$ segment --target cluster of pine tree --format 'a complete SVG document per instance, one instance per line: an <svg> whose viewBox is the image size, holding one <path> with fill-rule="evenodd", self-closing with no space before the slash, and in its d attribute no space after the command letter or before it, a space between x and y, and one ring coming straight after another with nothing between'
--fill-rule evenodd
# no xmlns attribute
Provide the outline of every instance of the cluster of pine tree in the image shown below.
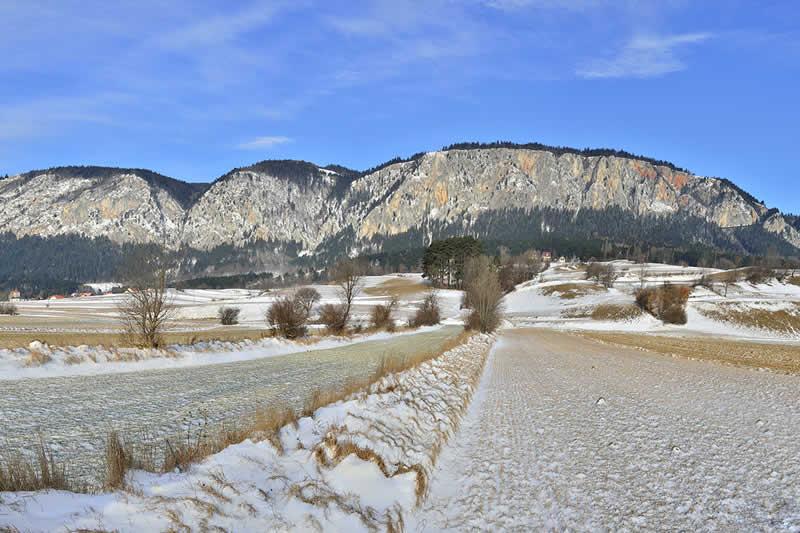
<svg viewBox="0 0 800 533"><path fill-rule="evenodd" d="M463 288L464 276L464 268L468 258L483 255L484 251L480 241L472 237L455 237L433 242L424 251L422 262L423 277L430 279L436 287Z"/></svg>

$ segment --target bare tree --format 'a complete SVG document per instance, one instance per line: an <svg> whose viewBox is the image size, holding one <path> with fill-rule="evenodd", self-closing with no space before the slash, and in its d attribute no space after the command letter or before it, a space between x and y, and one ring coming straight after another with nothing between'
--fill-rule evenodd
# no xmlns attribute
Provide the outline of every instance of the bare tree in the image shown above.
<svg viewBox="0 0 800 533"><path fill-rule="evenodd" d="M356 261L348 259L340 262L333 268L333 279L339 287L343 316L345 325L349 319L353 301L360 293L363 288L362 268Z"/></svg>
<svg viewBox="0 0 800 533"><path fill-rule="evenodd" d="M638 272L638 276L640 283L640 288L644 288L645 286L648 273L647 268L647 263L643 255L640 259L640 263Z"/></svg>
<svg viewBox="0 0 800 533"><path fill-rule="evenodd" d="M121 275L129 287L118 307L118 316L123 328L123 337L131 344L147 347L159 347L162 343L162 335L171 320L175 317L176 309L168 296L168 278L172 265L165 245L153 246L137 249L122 268Z"/></svg>
<svg viewBox="0 0 800 533"><path fill-rule="evenodd" d="M465 277L466 293L469 306L472 310L468 316L465 325L468 329L473 329L488 332L494 331L500 324L502 320L502 303L503 293L497 272L489 259L485 256L468 259L468 265L465 271L469 274Z"/></svg>
<svg viewBox="0 0 800 533"><path fill-rule="evenodd" d="M734 284L738 281L739 275L738 271L734 270L728 270L721 275L722 281L725 291L723 296L727 298L728 294L728 290L730 286Z"/></svg>
<svg viewBox="0 0 800 533"><path fill-rule="evenodd" d="M612 287L617 277L616 271L614 265L610 263L602 263L592 262L587 266L586 275L585 274L586 279L593 279L608 288Z"/></svg>
<svg viewBox="0 0 800 533"><path fill-rule="evenodd" d="M297 303L304 311L307 318L309 317L314 305L320 301L321 297L320 293L315 289L311 287L302 287L296 291L294 298Z"/></svg>

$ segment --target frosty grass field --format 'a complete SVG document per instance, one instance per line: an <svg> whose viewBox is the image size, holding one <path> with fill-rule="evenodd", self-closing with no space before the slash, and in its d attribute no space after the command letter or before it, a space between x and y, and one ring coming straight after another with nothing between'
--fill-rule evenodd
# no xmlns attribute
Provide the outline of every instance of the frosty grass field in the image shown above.
<svg viewBox="0 0 800 533"><path fill-rule="evenodd" d="M0 493L0 525L26 531L108 530L119 531L218 529L232 531L296 530L350 531L393 528L411 531L592 530L800 531L800 380L800 287L791 284L739 282L723 290L695 287L688 303L688 325L672 327L631 308L633 290L643 284L690 283L714 270L615 262L621 277L610 290L585 280L580 265L555 266L505 297L506 323L497 337L481 335L414 369L384 378L366 392L321 409L282 430L279 446L266 440L248 440L212 456L183 473L153 474L129 471L127 490L92 494L45 491L38 493ZM52 347L36 344L0 349L0 427L6 440L18 448L42 429L76 465L96 459L98 443L88 442L86 426L103 420L124 430L147 427L156 433L202 409L217 421L253 408L252 401L300 402L310 378L330 384L367 368L384 354L433 348L459 329L448 327L428 331L326 340L311 346L270 339L181 346L121 358L112 346ZM74 331L113 332L113 297L46 303L23 303L16 324L5 318L0 325L9 335L59 332L74 314ZM211 331L217 307L232 304L243 307L243 331L263 328L263 310L273 296L245 291L188 291L175 295L181 308L181 331ZM400 276L384 276L367 281L373 290L359 298L356 312L363 320L370 305L388 299L377 287ZM458 291L440 291L447 324L459 323ZM407 316L422 293L404 293L400 316ZM49 359L42 366L25 366L33 352L46 352ZM715 343L728 348L724 354L702 348ZM323 286L323 299L334 299L333 287Z"/></svg>

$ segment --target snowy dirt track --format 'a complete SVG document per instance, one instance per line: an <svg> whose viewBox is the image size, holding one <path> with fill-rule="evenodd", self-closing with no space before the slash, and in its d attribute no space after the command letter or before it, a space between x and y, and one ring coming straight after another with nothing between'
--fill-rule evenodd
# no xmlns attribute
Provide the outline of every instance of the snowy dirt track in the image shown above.
<svg viewBox="0 0 800 533"><path fill-rule="evenodd" d="M535 530L608 531L800 531L800 378L677 358L670 358L607 345L548 330L505 331L488 360L482 381L457 435L441 455L432 477L429 498L406 524L409 531L530 531Z"/></svg>

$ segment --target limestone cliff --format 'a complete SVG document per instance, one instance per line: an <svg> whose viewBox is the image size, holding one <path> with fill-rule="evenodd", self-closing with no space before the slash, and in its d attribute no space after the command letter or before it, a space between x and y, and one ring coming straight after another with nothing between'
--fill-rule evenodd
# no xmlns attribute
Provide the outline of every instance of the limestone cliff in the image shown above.
<svg viewBox="0 0 800 533"><path fill-rule="evenodd" d="M76 167L26 173L0 181L0 232L49 236L75 233L91 237L106 236L117 243L154 241L164 238L172 249L184 245L204 251L220 245L244 246L258 239L297 243L310 254L324 242L346 232L355 242L400 234L434 221L446 224L466 224L483 213L514 208L549 207L571 211L616 207L637 215L693 215L726 229L757 224L793 246L800 247L800 232L789 222L725 180L697 176L653 161L613 155L589 155L520 148L479 148L432 152L384 166L373 172L359 173L339 167L323 168L301 161L268 161L229 172L210 185L188 184L143 170Z"/></svg>

